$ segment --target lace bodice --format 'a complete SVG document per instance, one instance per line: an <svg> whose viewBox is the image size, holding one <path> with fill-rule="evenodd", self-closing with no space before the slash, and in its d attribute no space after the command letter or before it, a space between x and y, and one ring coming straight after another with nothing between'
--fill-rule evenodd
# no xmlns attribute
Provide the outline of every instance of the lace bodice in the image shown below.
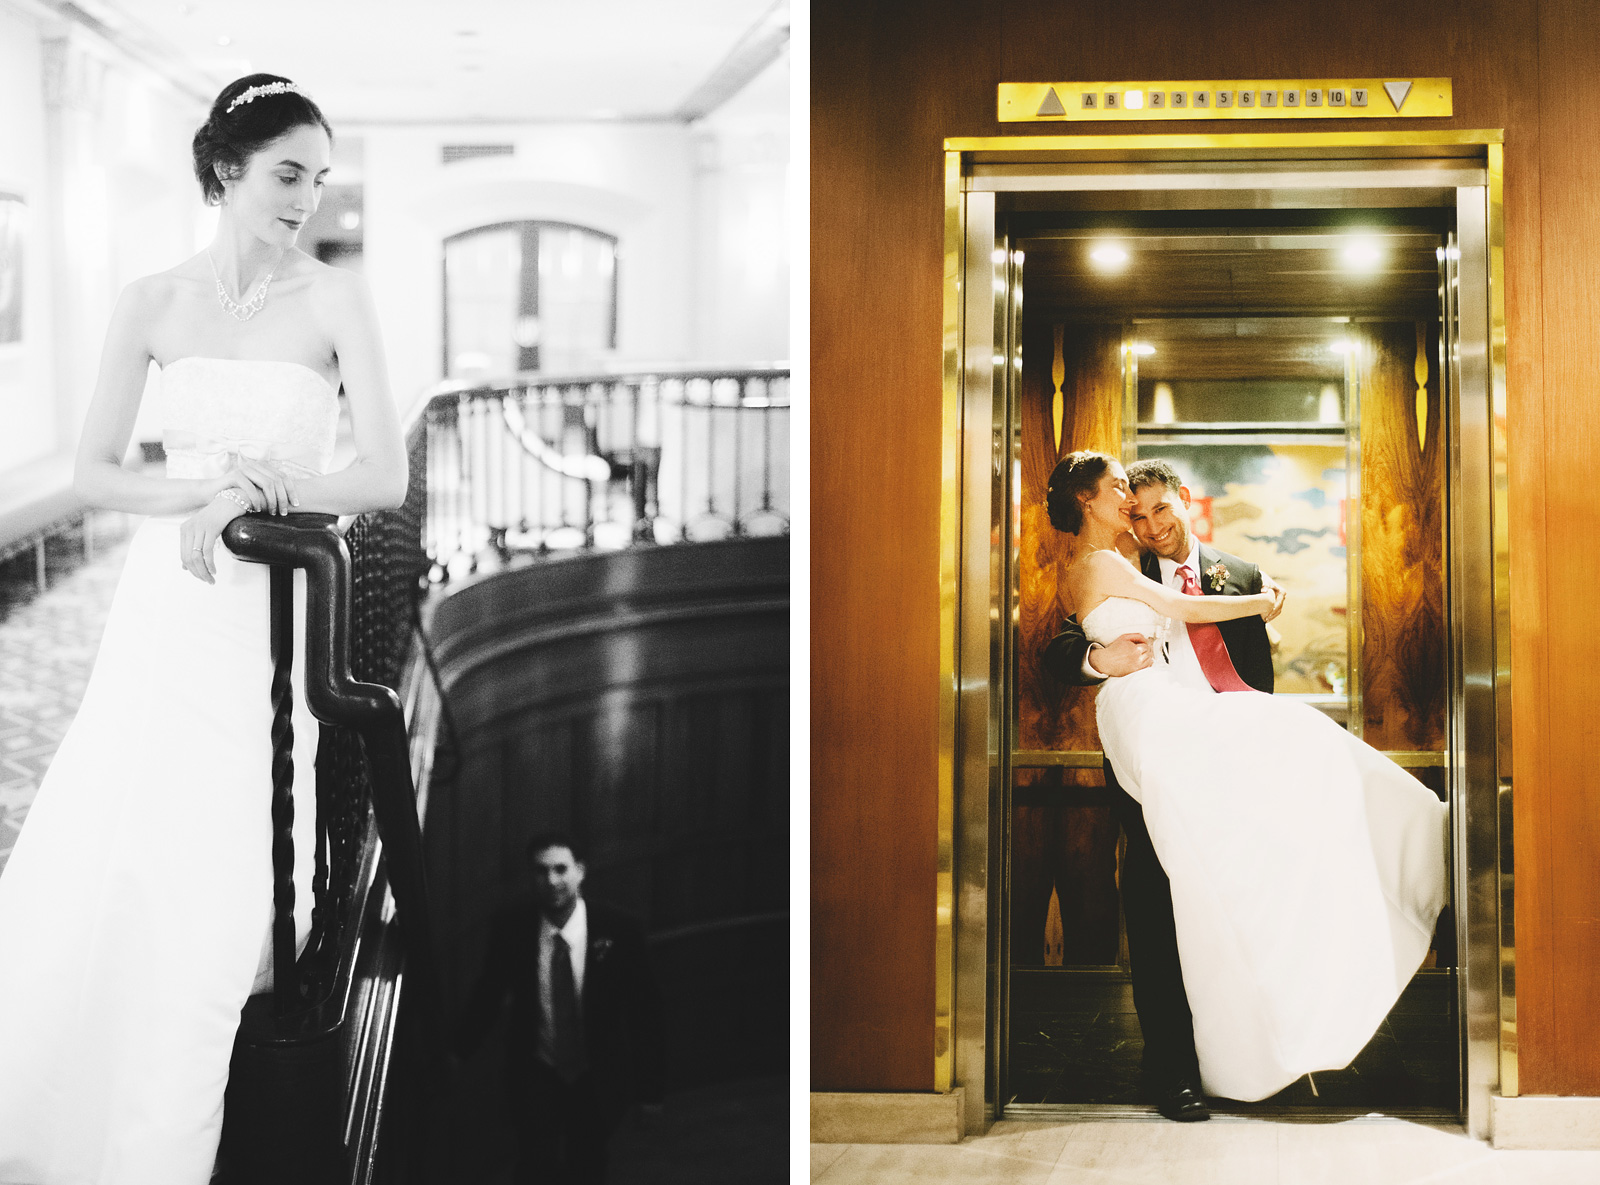
<svg viewBox="0 0 1600 1185"><path fill-rule="evenodd" d="M1080 624L1089 640L1099 644L1107 644L1128 633L1140 633L1152 638L1158 637L1168 620L1141 601L1123 597L1109 597L1084 616Z"/></svg>
<svg viewBox="0 0 1600 1185"><path fill-rule="evenodd" d="M275 462L300 475L325 473L332 461L339 417L337 393L317 372L298 363L264 360L238 360L195 356L176 359L161 371L160 400L168 476L176 478L208 478L222 475L232 464L231 454Z"/></svg>

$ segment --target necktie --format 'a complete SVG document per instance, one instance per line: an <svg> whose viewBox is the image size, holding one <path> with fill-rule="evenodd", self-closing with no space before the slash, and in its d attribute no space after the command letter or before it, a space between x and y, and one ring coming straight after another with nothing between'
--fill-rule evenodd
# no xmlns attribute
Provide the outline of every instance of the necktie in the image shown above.
<svg viewBox="0 0 1600 1185"><path fill-rule="evenodd" d="M1217 623L1186 623L1191 643L1202 670L1213 689L1219 692L1254 690L1239 677L1234 667ZM1203 596L1194 574L1187 565L1180 565L1176 570L1182 581L1182 590L1186 595Z"/></svg>
<svg viewBox="0 0 1600 1185"><path fill-rule="evenodd" d="M578 998L570 951L566 940L559 932L553 936L550 968L553 1008L552 1012L553 1028L550 1045L556 1071L563 1080L570 1083L576 1080L587 1068L580 1002Z"/></svg>

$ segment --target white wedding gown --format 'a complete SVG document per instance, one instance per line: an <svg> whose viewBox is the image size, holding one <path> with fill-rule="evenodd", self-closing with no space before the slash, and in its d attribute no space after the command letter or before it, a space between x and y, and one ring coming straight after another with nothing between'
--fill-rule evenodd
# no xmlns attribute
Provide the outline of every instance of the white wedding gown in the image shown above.
<svg viewBox="0 0 1600 1185"><path fill-rule="evenodd" d="M1270 1096L1308 1072L1345 1067L1371 1038L1425 957L1445 895L1446 806L1415 779L1312 707L1258 692L1215 693L1182 683L1164 662L1158 645L1156 665L1100 685L1095 708L1102 744L1122 787L1139 802L1156 852L1170 880L1177 939L1205 1093L1249 1102ZM1110 598L1087 614L1081 624L1090 640L1106 644L1131 631L1160 639L1163 629L1184 629L1135 599Z"/></svg>
<svg viewBox="0 0 1600 1185"><path fill-rule="evenodd" d="M8 1024L0 1046L0 1182L14 1185L205 1185L214 1165L232 1044L246 997L270 985L269 931L272 908L268 568L240 561L218 543L215 586L199 581L180 566L179 516L149 518L134 535L82 705L47 772L0 882L0 1013ZM336 393L318 373L293 363L187 358L168 365L159 382L169 477L210 477L227 471L230 452L272 460L299 474L326 472L332 457L338 414ZM296 919L302 945L309 925L314 848L316 723L303 704L301 645L296 647L294 715Z"/></svg>

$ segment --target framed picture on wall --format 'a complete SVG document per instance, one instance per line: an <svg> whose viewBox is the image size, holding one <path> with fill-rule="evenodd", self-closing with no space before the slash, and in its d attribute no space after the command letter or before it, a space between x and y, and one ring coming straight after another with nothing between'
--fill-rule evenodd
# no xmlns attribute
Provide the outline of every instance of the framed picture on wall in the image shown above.
<svg viewBox="0 0 1600 1185"><path fill-rule="evenodd" d="M0 351L20 345L22 338L22 307L23 296L25 203L20 196L0 190Z"/></svg>

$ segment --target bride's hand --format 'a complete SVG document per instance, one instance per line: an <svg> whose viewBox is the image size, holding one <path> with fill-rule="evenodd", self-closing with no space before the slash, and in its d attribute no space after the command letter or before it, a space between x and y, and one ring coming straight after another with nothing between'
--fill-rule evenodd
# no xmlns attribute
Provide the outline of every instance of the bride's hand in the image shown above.
<svg viewBox="0 0 1600 1185"><path fill-rule="evenodd" d="M245 512L244 508L220 494L182 523L180 529L181 564L195 577L209 584L215 584L215 561L214 550L224 526Z"/></svg>
<svg viewBox="0 0 1600 1185"><path fill-rule="evenodd" d="M288 514L298 501L293 478L273 462L238 456L234 464L220 480L218 489L237 488L251 501L252 509L280 515Z"/></svg>

